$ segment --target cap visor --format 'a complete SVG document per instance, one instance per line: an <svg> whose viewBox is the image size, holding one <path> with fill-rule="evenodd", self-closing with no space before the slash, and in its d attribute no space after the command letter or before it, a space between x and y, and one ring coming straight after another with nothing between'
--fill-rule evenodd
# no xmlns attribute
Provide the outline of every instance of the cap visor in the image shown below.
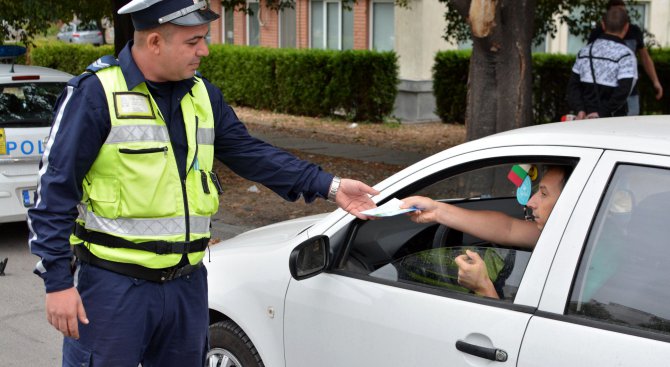
<svg viewBox="0 0 670 367"><path fill-rule="evenodd" d="M209 9L192 12L181 17L171 20L170 23L182 26L195 26L205 24L210 22L219 18L219 15Z"/></svg>

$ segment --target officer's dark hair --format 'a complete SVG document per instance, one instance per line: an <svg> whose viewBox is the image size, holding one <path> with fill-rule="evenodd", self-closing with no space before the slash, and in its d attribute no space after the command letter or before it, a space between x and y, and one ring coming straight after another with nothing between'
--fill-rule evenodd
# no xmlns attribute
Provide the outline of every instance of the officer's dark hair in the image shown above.
<svg viewBox="0 0 670 367"><path fill-rule="evenodd" d="M606 32L616 34L620 33L624 30L626 25L629 21L629 18L625 9L618 7L613 7L608 10L603 19L604 27Z"/></svg>

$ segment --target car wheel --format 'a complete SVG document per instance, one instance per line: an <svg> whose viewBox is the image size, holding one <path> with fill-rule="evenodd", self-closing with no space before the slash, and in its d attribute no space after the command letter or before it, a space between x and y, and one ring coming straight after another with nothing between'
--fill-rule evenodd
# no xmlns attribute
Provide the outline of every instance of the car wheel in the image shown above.
<svg viewBox="0 0 670 367"><path fill-rule="evenodd" d="M210 348L207 354L205 367L265 367L254 345L244 331L238 325L231 321L227 320L210 325L209 330L209 338Z"/></svg>

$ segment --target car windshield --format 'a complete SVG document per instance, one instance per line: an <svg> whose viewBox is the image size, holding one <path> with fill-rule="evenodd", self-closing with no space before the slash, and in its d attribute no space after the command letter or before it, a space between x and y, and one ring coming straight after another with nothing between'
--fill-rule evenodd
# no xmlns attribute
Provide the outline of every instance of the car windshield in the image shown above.
<svg viewBox="0 0 670 367"><path fill-rule="evenodd" d="M94 23L88 23L86 24L82 24L78 26L78 30L81 31L97 31L98 29L96 24Z"/></svg>
<svg viewBox="0 0 670 367"><path fill-rule="evenodd" d="M12 84L0 85L0 128L15 127L46 127L50 126L52 115L52 109L56 102L57 98L65 86L65 83L24 83L22 84Z"/></svg>

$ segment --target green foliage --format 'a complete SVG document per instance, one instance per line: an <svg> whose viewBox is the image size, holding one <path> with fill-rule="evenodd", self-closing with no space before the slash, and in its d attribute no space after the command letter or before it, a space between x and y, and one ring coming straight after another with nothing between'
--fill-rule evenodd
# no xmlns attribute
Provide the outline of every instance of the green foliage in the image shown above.
<svg viewBox="0 0 670 367"><path fill-rule="evenodd" d="M276 76L278 90L276 110L298 115L316 116L329 115L333 112L328 103L325 91L330 82L332 75L329 63L336 55L336 51L318 50L282 50L282 55L277 63Z"/></svg>
<svg viewBox="0 0 670 367"><path fill-rule="evenodd" d="M26 44L32 44L32 40L39 35L45 35L51 25L58 20L67 21L72 20L75 14L83 21L95 20L99 21L103 17L111 18L113 1L107 0L89 0L85 1L77 0L0 0L0 7L2 14L0 21L0 28L2 32L0 39L0 45L5 39L16 40Z"/></svg>
<svg viewBox="0 0 670 367"><path fill-rule="evenodd" d="M52 43L33 46L30 50L30 61L32 65L37 65L57 69L75 75L81 74L87 66L102 56L115 53L112 45L105 45L97 47L88 44L84 45L61 43Z"/></svg>
<svg viewBox="0 0 670 367"><path fill-rule="evenodd" d="M257 47L245 47L226 45L211 45L209 56L203 60L199 71L222 90L227 101L236 104L300 115L321 116L343 113L352 121L371 121L380 122L392 112L397 90L397 59L394 53L367 51L338 51L303 49L273 49Z"/></svg>
<svg viewBox="0 0 670 367"><path fill-rule="evenodd" d="M533 81L532 95L533 119L535 124L558 121L562 115L570 112L566 101L567 85L575 59L575 55L545 54L534 54L532 59ZM436 100L438 116L445 122L464 122L467 99L467 92L469 61L469 52L459 51L443 51L436 55L433 70L433 87ZM638 69L639 79L641 114L670 114L670 94L666 92L659 102L654 97L654 90L651 82L640 65ZM670 86L670 49L651 49L650 53L654 62L659 79L663 86Z"/></svg>
<svg viewBox="0 0 670 367"><path fill-rule="evenodd" d="M329 67L332 77L325 90L327 104L346 111L349 118L356 121L379 121L392 110L397 92L398 77L397 56L391 52L379 52L363 50L337 52L331 60Z"/></svg>
<svg viewBox="0 0 670 367"><path fill-rule="evenodd" d="M656 100L652 82L647 76L641 65L638 63L638 69L639 81L638 85L640 94L640 106L641 110L648 114L670 114L670 48L656 49L649 49L650 56L654 62L657 75L661 84L664 88L664 93L661 100Z"/></svg>
<svg viewBox="0 0 670 367"><path fill-rule="evenodd" d="M471 51L449 51L447 52L438 52L435 57L435 62L432 69L433 77L433 89L436 100L436 113L442 121L449 122L464 122L465 118L467 97L469 63Z"/></svg>
<svg viewBox="0 0 670 367"><path fill-rule="evenodd" d="M532 103L533 109L533 120L537 123L560 121L560 117L570 111L566 101L567 90L567 85L575 59L575 55L567 55L538 53L533 55L532 61L533 87Z"/></svg>
<svg viewBox="0 0 670 367"><path fill-rule="evenodd" d="M573 35L581 35L585 40L594 26L601 18L605 10L608 0L537 0L534 23L534 42L539 45L547 35L554 37L561 22L566 23ZM465 1L453 0L438 0L446 5L445 18L447 22L445 39L462 42L471 39L470 30L463 11L468 11L464 6ZM510 0L501 2L503 6L515 6L515 1Z"/></svg>

